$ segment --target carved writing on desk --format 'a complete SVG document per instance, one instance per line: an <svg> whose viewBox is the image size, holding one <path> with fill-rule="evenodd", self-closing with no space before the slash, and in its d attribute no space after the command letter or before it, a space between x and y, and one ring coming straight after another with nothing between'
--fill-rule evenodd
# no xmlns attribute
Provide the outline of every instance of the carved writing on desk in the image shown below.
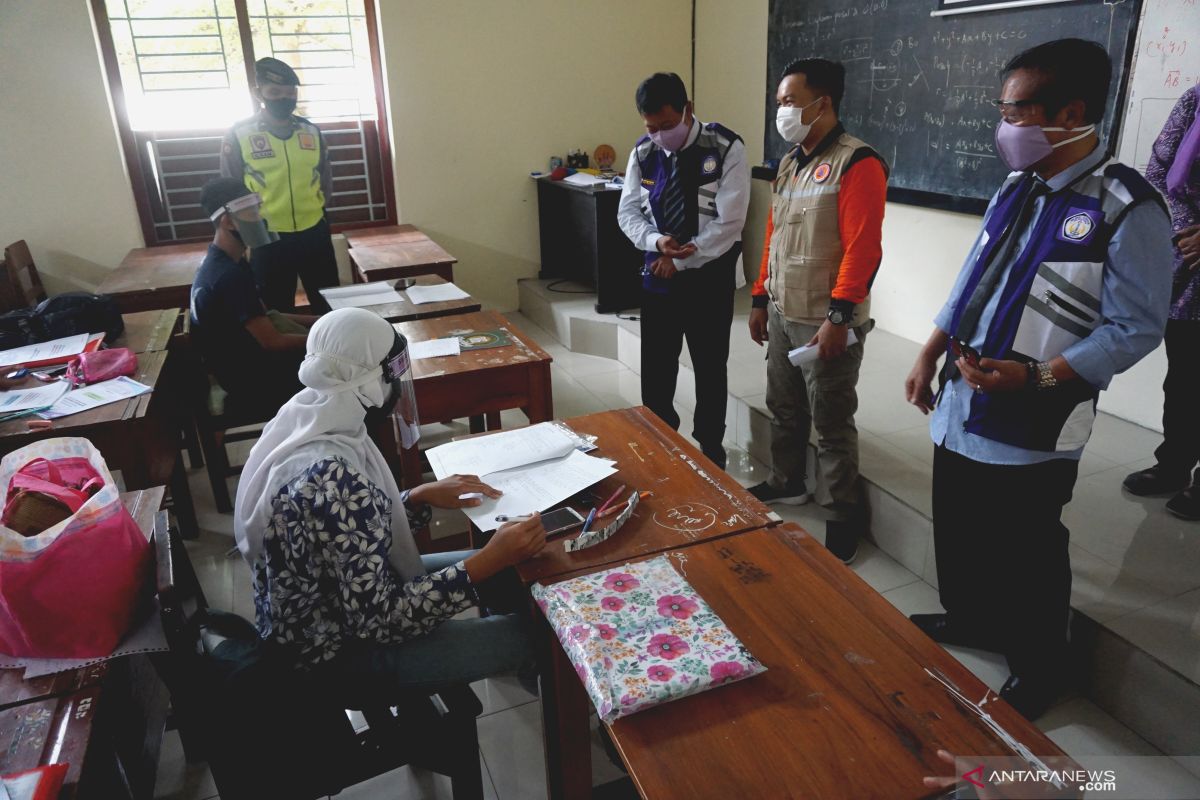
<svg viewBox="0 0 1200 800"><path fill-rule="evenodd" d="M713 508L707 505L698 503L686 503L664 511L656 511L651 519L658 525L666 529L678 531L692 538L697 534L712 527L718 521L718 514Z"/></svg>

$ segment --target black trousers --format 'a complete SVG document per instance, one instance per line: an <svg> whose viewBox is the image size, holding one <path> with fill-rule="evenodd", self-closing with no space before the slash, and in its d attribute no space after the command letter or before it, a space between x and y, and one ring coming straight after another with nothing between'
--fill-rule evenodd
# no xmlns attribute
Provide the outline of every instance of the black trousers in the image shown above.
<svg viewBox="0 0 1200 800"><path fill-rule="evenodd" d="M306 230L292 233L280 233L280 240L267 246L251 249L251 264L261 297L268 308L287 313L294 311L297 276L301 280L314 313L323 314L331 309L318 290L338 285L337 265L328 222L323 218L318 224Z"/></svg>
<svg viewBox="0 0 1200 800"><path fill-rule="evenodd" d="M672 428L677 430L681 422L673 404L682 346L686 338L695 376L697 400L693 422L693 436L708 454L723 452L721 443L724 437L727 396L727 363L733 312L736 265L742 246L738 243L726 253L696 269L681 270L670 279L668 293L661 294L643 290L641 312L641 391L643 403Z"/></svg>
<svg viewBox="0 0 1200 800"><path fill-rule="evenodd" d="M933 481L933 505L935 553L941 603L955 622L983 635L1007 657L1012 673L1022 677L1060 677L1065 666L1072 577L1068 549L1069 531L1061 522L1062 508L1071 498L1078 471L1078 461L1059 459L1032 465L1015 466L980 463L939 446L935 450Z"/></svg>
<svg viewBox="0 0 1200 800"><path fill-rule="evenodd" d="M1168 320L1165 337L1168 367L1163 387L1165 397L1163 415L1164 441L1155 454L1158 462L1167 471L1180 473L1190 472L1200 461L1200 389L1200 375L1195 367L1200 363L1200 321L1180 320Z"/></svg>

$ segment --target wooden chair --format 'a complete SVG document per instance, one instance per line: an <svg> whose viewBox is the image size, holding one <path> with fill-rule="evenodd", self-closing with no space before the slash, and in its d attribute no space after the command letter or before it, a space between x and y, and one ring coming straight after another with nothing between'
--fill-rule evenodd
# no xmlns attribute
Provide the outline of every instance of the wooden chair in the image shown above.
<svg viewBox="0 0 1200 800"><path fill-rule="evenodd" d="M230 513L233 509L232 499L228 490L227 479L240 473L241 468L231 465L226 446L233 442L254 440L261 434L261 430L232 430L264 424L269 421L271 414L225 413L224 393L209 373L192 341L189 317L185 316L183 330L175 338L173 346L184 366L183 373L186 377L185 391L201 458L191 457L194 466L201 460L207 470L216 508L221 513Z"/></svg>
<svg viewBox="0 0 1200 800"><path fill-rule="evenodd" d="M208 608L182 544L161 515L154 534L158 561L158 594L170 651L155 662L171 693L174 716L189 760L207 759L222 799L284 797L304 800L335 794L356 783L409 764L451 776L455 800L476 800L483 796L476 721L483 708L469 686L461 685L427 694L416 693L383 701L353 697L353 687L329 684L298 670L284 651L262 642L248 620ZM356 732L346 709L361 710L369 727Z"/></svg>
<svg viewBox="0 0 1200 800"><path fill-rule="evenodd" d="M0 279L0 312L4 312L33 307L47 298L47 294L36 269L29 248L24 240L19 240L4 249L4 269Z"/></svg>

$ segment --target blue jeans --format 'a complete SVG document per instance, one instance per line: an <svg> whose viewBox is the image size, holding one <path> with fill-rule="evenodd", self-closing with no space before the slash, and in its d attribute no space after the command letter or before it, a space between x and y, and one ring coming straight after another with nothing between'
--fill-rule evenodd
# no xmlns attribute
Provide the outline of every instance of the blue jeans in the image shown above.
<svg viewBox="0 0 1200 800"><path fill-rule="evenodd" d="M534 659L531 624L526 613L506 613L477 618L448 620L429 634L398 644L379 644L371 642L346 643L341 652L327 667L341 680L361 691L384 695L395 690L430 690L449 685L468 683L497 674L515 671L532 663ZM420 556L425 572L434 572L468 558L475 551L461 551Z"/></svg>

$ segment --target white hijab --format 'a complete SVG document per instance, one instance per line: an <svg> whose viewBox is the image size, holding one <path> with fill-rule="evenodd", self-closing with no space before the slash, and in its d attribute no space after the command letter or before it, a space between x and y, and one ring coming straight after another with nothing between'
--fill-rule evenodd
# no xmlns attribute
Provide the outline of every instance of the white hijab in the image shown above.
<svg viewBox="0 0 1200 800"><path fill-rule="evenodd" d="M240 479L235 504L235 539L242 555L250 564L260 557L273 510L273 501L283 487L318 461L334 457L342 458L392 500L390 564L406 582L423 571L394 476L376 444L370 439L364 421L366 407L381 407L387 398L381 364L394 344L392 325L375 314L360 308L344 308L327 313L311 329L307 343L307 354L298 371L304 388L285 404L266 427L251 452Z"/></svg>

